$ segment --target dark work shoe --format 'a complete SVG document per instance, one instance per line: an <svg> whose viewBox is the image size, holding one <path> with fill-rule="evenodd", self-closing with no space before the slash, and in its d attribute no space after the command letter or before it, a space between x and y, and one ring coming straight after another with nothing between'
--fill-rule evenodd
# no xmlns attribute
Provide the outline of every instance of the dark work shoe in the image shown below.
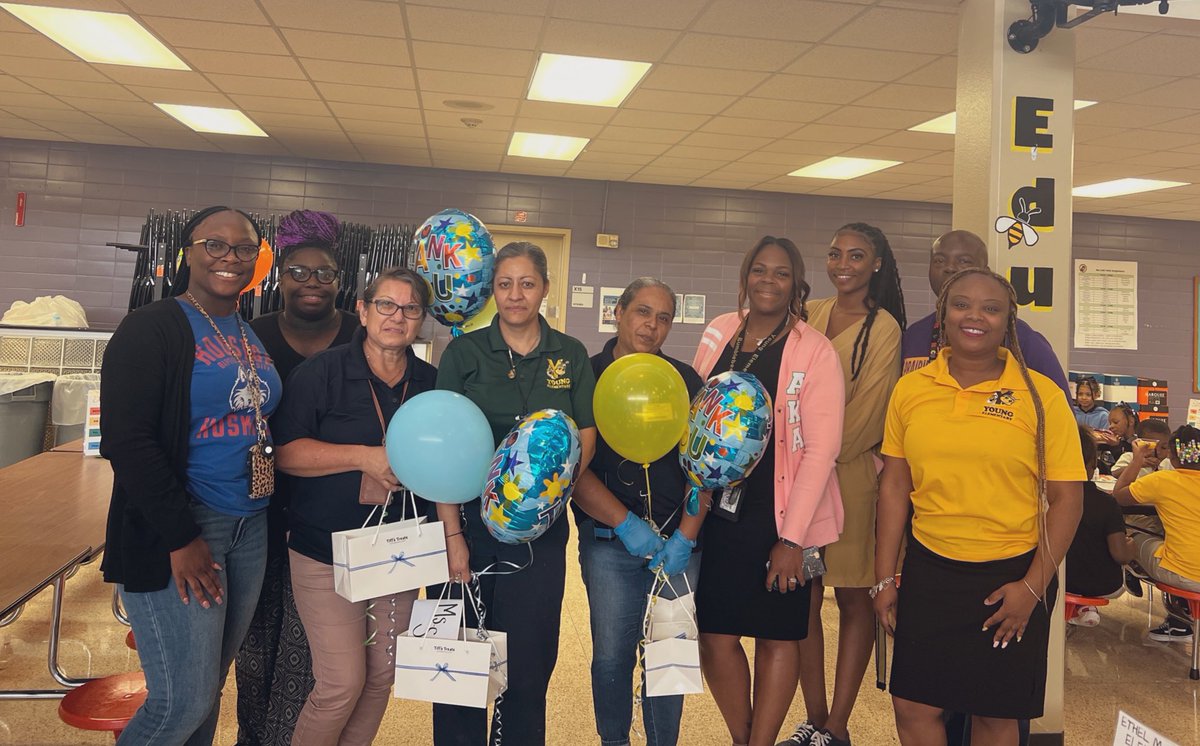
<svg viewBox="0 0 1200 746"><path fill-rule="evenodd" d="M1143 598L1143 593L1142 584L1138 577L1127 569L1124 573L1124 584L1127 591L1130 595L1139 598Z"/></svg>
<svg viewBox="0 0 1200 746"><path fill-rule="evenodd" d="M810 739L817 730L816 726L810 721L806 720L798 725L788 739L776 744L776 746L806 746L810 743Z"/></svg>
<svg viewBox="0 0 1200 746"><path fill-rule="evenodd" d="M1151 640L1162 642L1187 642L1191 640L1192 634L1192 629L1188 626L1182 624L1169 616L1166 621L1158 627L1150 631L1148 635Z"/></svg>
<svg viewBox="0 0 1200 746"><path fill-rule="evenodd" d="M851 746L851 742L848 738L844 740L839 739L826 729L817 729L810 738L808 742L809 746Z"/></svg>

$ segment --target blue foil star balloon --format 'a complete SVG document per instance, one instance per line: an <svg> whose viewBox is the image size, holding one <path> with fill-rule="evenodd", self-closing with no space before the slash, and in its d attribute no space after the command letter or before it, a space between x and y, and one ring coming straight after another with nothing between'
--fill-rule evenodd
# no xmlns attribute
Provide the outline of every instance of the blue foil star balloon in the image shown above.
<svg viewBox="0 0 1200 746"><path fill-rule="evenodd" d="M517 544L532 541L546 531L563 513L578 476L582 450L578 429L571 418L559 410L543 409L528 415L509 432L496 451L487 478L481 500L481 517L491 536L504 543Z"/></svg>
<svg viewBox="0 0 1200 746"><path fill-rule="evenodd" d="M481 310L491 296L494 258L494 241L483 224L472 215L457 209L446 209L429 218L418 229L415 235L416 245L415 269L429 284L432 290L431 313L441 324L452 327L455 336L461 334L461 324Z"/></svg>
<svg viewBox="0 0 1200 746"><path fill-rule="evenodd" d="M689 516L698 513L700 491L736 486L746 478L770 444L773 421L773 407L771 398L759 380L750 373L730 371L711 377L694 399L690 411L687 437L679 445L679 459L691 489L686 503Z"/></svg>

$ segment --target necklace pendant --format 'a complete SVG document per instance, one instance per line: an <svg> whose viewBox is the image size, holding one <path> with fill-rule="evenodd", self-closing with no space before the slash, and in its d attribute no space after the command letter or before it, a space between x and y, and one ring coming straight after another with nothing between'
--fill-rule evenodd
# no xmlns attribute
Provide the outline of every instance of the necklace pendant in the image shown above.
<svg viewBox="0 0 1200 746"><path fill-rule="evenodd" d="M507 377L511 380L515 379L515 371L514 369L510 369L507 374Z"/></svg>

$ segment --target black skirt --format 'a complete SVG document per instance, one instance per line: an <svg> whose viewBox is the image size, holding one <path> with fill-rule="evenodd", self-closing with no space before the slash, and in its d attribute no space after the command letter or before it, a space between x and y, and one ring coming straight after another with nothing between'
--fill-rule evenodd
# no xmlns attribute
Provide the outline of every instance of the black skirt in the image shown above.
<svg viewBox="0 0 1200 746"><path fill-rule="evenodd" d="M787 594L768 591L765 586L769 554L778 541L774 496L776 468L773 441L744 484L744 493L737 523L712 514L705 520L705 540L696 595L697 621L700 632L780 640L802 640L807 636L812 583L807 584ZM755 374L773 398L777 386L784 344L779 341L764 350L747 371ZM714 374L729 367L724 365L714 370ZM747 360L750 354L742 353L740 360Z"/></svg>
<svg viewBox="0 0 1200 746"><path fill-rule="evenodd" d="M1020 643L1014 637L1006 648L993 647L995 628L982 632L983 623L998 609L983 603L990 594L1004 584L1020 580L1029 569L1034 551L1009 559L986 562L964 562L944 558L909 536L899 595L890 691L896 697L949 710L984 717L1011 719L1033 719L1043 714L1050 616L1057 589L1057 578L1047 588L1048 605L1035 605Z"/></svg>

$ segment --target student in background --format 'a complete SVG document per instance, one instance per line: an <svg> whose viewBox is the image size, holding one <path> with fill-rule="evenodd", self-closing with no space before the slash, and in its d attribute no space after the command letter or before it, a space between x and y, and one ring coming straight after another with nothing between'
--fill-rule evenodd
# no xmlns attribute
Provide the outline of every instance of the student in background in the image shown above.
<svg viewBox="0 0 1200 746"><path fill-rule="evenodd" d="M935 298L939 296L946 281L959 270L972 267L988 269L988 247L978 235L965 230L954 230L944 234L934 241L930 257L929 280ZM1070 401L1071 394L1065 374L1049 342L1021 319L1016 320L1017 340L1029 367L1053 380ZM903 374L924 367L935 359L942 343L934 313L908 325L902 337Z"/></svg>
<svg viewBox="0 0 1200 746"><path fill-rule="evenodd" d="M1200 592L1200 429L1186 424L1176 430L1170 438L1170 458L1174 469L1156 471L1144 477L1133 477L1145 464L1153 448L1150 443L1142 442L1135 447L1130 465L1118 479L1112 495L1121 505L1147 504L1156 507L1157 519L1140 515L1132 537L1137 549L1136 563L1153 579L1186 590ZM1162 625L1150 632L1150 638L1157 641L1190 641L1192 637L1191 620L1181 615L1169 615Z"/></svg>
<svg viewBox="0 0 1200 746"><path fill-rule="evenodd" d="M1154 444L1154 448L1147 451L1143 467L1134 479L1143 477L1159 469L1172 469L1169 457L1169 443L1171 435L1171 431L1167 423L1161 419L1155 418L1139 422L1137 426L1137 437L1133 442L1135 446L1140 441ZM1118 477L1131 462L1134 454L1130 451L1121 454L1111 468L1112 477Z"/></svg>
<svg viewBox="0 0 1200 746"><path fill-rule="evenodd" d="M1075 399L1072 405L1072 410L1078 423L1094 430L1101 430L1108 428L1108 410L1097 405L1096 401L1099 395L1099 386L1093 377L1084 377L1075 383Z"/></svg>
<svg viewBox="0 0 1200 746"><path fill-rule="evenodd" d="M1115 598L1123 592L1123 565L1133 559L1135 546L1125 533L1125 520L1120 507L1114 499L1089 481L1084 483L1082 517L1067 555L1066 592L1089 597ZM1092 474L1096 467L1096 446L1088 429L1080 424L1079 431L1086 472ZM1095 606L1082 606L1070 623L1078 626L1093 627L1099 623L1100 615Z"/></svg>
<svg viewBox="0 0 1200 746"><path fill-rule="evenodd" d="M1108 429L1095 431L1098 450L1098 468L1102 474L1110 474L1113 467L1120 456L1133 450L1132 444L1139 422L1137 413L1127 403L1119 402L1109 412Z"/></svg>

